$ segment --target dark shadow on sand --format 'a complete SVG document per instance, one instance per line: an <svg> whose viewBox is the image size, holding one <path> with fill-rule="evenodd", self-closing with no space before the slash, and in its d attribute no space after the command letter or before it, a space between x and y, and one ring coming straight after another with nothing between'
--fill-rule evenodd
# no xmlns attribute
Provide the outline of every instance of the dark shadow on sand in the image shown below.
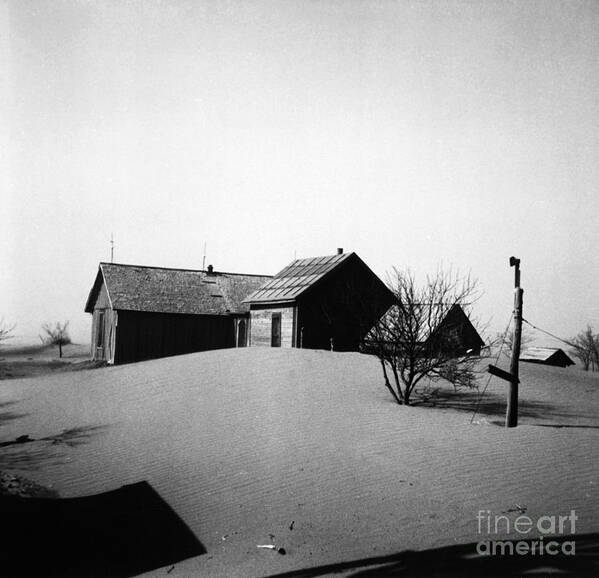
<svg viewBox="0 0 599 578"><path fill-rule="evenodd" d="M92 436L97 435L109 427L102 425L88 425L62 430L61 432L40 438L30 438L25 431L18 438L11 440L1 440L0 445L0 470L35 470L42 466L51 464L56 465L62 463L66 457L64 448L72 448L89 442Z"/></svg>
<svg viewBox="0 0 599 578"><path fill-rule="evenodd" d="M419 407L447 409L473 414L476 409L476 416L495 417L503 421L506 410L506 396L488 392L479 401L480 393L474 390L459 390L455 392L451 390L441 390L425 401L418 403ZM558 404L529 400L521 398L518 405L519 420L528 419L534 420L539 419L551 421L555 420L558 423L546 425L562 425L562 420L572 420L571 425L576 426L576 420L597 418L594 414L583 415L575 410L570 410Z"/></svg>
<svg viewBox="0 0 599 578"><path fill-rule="evenodd" d="M107 576L122 577L131 576L205 553L205 548L181 519L147 482L140 482L109 492L88 497L65 499L38 499L0 496L0 576Z"/></svg>
<svg viewBox="0 0 599 578"><path fill-rule="evenodd" d="M28 414L14 412L11 408L19 403L15 401L8 401L0 403L0 426L7 422L13 421L20 418L24 417Z"/></svg>
<svg viewBox="0 0 599 578"><path fill-rule="evenodd" d="M478 555L475 543L418 551L405 551L392 555L367 558L287 572L270 576L270 578L310 578L342 572L351 578L400 577L464 577L468 576L489 577L521 576L526 575L544 577L549 575L577 577L599 577L599 533L581 535L565 536L555 539L560 546L567 541L575 540L575 555L560 554L554 555L545 554L511 555ZM545 545L554 538L544 537Z"/></svg>
<svg viewBox="0 0 599 578"><path fill-rule="evenodd" d="M592 425L560 424L543 424L540 423L536 424L530 424L536 427L541 427L561 429L561 428L584 429L599 429L599 425Z"/></svg>

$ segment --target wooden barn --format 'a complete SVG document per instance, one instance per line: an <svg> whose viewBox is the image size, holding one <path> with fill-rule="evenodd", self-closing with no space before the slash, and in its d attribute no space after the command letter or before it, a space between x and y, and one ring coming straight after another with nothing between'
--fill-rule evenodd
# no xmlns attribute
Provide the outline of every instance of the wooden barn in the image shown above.
<svg viewBox="0 0 599 578"><path fill-rule="evenodd" d="M427 343L432 351L439 348L446 354L448 353L455 357L460 357L466 355L480 355L481 350L485 343L477 331L467 315L459 304L455 304L448 312L439 325L429 338Z"/></svg>
<svg viewBox="0 0 599 578"><path fill-rule="evenodd" d="M358 350L360 342L378 318L385 313L393 301L393 295L386 286L355 253L344 253L340 248L336 255L295 260L248 297L245 301L250 307L250 346L293 347L342 351Z"/></svg>
<svg viewBox="0 0 599 578"><path fill-rule="evenodd" d="M562 367L567 367L576 363L560 348L538 347L527 347L521 354L519 359L524 362L541 364Z"/></svg>
<svg viewBox="0 0 599 578"><path fill-rule="evenodd" d="M206 350L247 345L248 334L249 306L242 300L269 280L270 276L217 272L210 266L205 270L191 270L104 263L100 263L98 272L84 310L92 315L91 358L117 364Z"/></svg>
<svg viewBox="0 0 599 578"><path fill-rule="evenodd" d="M477 331L462 307L458 304L441 308L424 304L414 304L414 322L417 326L413 344L421 356L432 357L455 358L465 356L478 356L485 345L483 340ZM372 333L366 336L362 350L368 353L376 353L379 346L388 347L391 352L394 348L395 344L394 340L401 338L402 332L393 330L386 338L383 331L383 336L376 336ZM384 319L386 324L391 327L400 323L399 311L396 306L392 306Z"/></svg>

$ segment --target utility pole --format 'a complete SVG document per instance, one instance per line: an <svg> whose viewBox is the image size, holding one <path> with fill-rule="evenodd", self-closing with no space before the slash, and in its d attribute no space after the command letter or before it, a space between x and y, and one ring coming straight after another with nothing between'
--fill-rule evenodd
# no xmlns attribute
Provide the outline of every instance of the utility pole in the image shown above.
<svg viewBox="0 0 599 578"><path fill-rule="evenodd" d="M114 244L113 233L111 233L111 238L110 242L111 246L111 263L115 262L114 261Z"/></svg>
<svg viewBox="0 0 599 578"><path fill-rule="evenodd" d="M512 256L510 259L510 267L515 267L515 277L514 314L514 325L510 369L510 383L507 403L506 420L506 427L517 427L518 418L519 357L521 345L522 321L523 290L520 286L520 260Z"/></svg>

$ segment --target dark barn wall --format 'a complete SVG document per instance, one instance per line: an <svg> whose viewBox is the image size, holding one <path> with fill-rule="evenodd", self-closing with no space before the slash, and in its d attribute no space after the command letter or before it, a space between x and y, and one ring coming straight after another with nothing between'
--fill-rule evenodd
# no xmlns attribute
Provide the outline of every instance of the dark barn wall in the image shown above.
<svg viewBox="0 0 599 578"><path fill-rule="evenodd" d="M115 358L115 363L125 363L207 350L235 347L234 323L229 316L173 314L140 312L119 310Z"/></svg>
<svg viewBox="0 0 599 578"><path fill-rule="evenodd" d="M358 257L345 262L320 284L316 286L304 297L300 297L298 307L298 331L301 335L301 344L302 348L330 349L332 338L334 351L357 351L362 340L373 325L387 310L392 302L392 296L381 282Z"/></svg>
<svg viewBox="0 0 599 578"><path fill-rule="evenodd" d="M567 364L563 364L558 362L556 362L550 359L543 360L535 359L528 359L520 358L519 361L526 363L536 364L550 366L563 367L567 367Z"/></svg>

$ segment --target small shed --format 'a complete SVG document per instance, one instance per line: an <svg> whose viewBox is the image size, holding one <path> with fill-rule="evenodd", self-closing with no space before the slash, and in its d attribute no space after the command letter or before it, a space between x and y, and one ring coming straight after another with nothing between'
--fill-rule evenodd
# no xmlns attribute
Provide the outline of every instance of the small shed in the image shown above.
<svg viewBox="0 0 599 578"><path fill-rule="evenodd" d="M91 358L117 364L206 350L247 345L249 306L242 300L270 278L269 276L216 272L210 265L206 271L107 263L101 262L84 310L92 315Z"/></svg>
<svg viewBox="0 0 599 578"><path fill-rule="evenodd" d="M576 363L560 348L538 347L527 347L521 354L519 359L524 362L541 364L562 367L567 367Z"/></svg>
<svg viewBox="0 0 599 578"><path fill-rule="evenodd" d="M295 260L245 299L250 308L250 346L294 347L317 349L333 349L339 351L357 351L362 340L378 318L384 314L393 302L393 294L356 253L344 253L339 249L336 255Z"/></svg>

